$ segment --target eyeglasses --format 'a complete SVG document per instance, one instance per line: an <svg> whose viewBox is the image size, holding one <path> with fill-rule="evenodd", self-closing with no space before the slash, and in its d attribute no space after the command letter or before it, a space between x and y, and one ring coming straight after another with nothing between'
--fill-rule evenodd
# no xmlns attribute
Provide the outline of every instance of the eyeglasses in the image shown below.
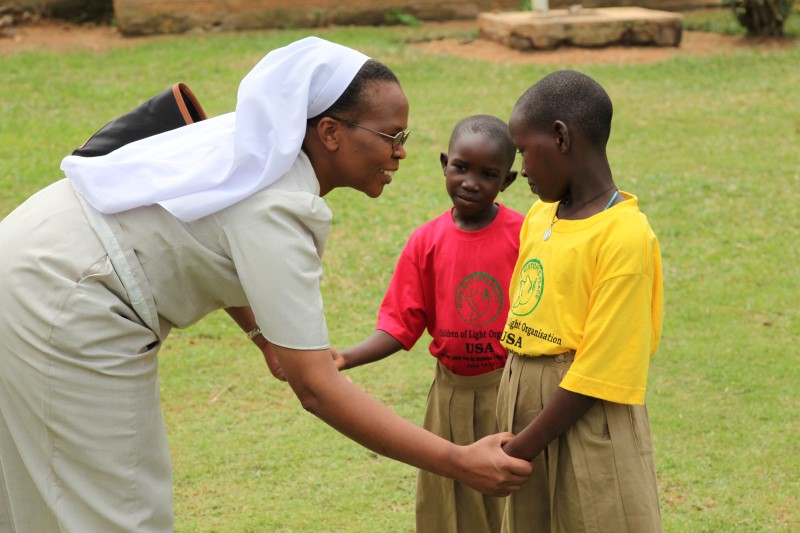
<svg viewBox="0 0 800 533"><path fill-rule="evenodd" d="M387 139L391 140L393 150L399 149L399 147L404 145L408 138L410 131L400 132L395 135L391 135L363 126L359 124L335 117L330 116L330 118L347 124L353 126L361 128L377 134Z"/></svg>

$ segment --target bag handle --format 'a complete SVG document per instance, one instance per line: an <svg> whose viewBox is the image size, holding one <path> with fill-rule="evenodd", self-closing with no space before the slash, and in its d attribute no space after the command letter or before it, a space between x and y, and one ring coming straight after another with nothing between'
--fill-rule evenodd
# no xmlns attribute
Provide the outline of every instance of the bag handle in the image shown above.
<svg viewBox="0 0 800 533"><path fill-rule="evenodd" d="M133 110L111 121L93 135L79 148L73 151L72 155L87 157L95 157L107 154L129 143L207 119L206 115L195 95L186 84L179 82L149 99Z"/></svg>

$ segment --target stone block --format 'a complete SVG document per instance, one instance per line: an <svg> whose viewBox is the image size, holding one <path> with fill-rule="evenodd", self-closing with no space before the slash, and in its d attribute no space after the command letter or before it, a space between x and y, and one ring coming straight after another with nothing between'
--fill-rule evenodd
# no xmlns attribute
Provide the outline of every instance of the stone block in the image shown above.
<svg viewBox="0 0 800 533"><path fill-rule="evenodd" d="M635 7L584 8L575 7L568 9L553 9L544 14L525 11L481 13L477 19L481 38L498 42L517 50L553 49L563 45L583 47L600 47L614 44L631 45L680 46L683 27L683 16L678 13Z"/></svg>
<svg viewBox="0 0 800 533"><path fill-rule="evenodd" d="M393 12L412 15L421 20L474 19L482 12L517 8L520 0L390 0L380 3L369 0L350 0L343 2L336 0L113 0L116 22L120 32L126 35L139 35L165 33L178 33L193 30L232 30L270 28L322 27L334 24L375 25L387 23L387 15Z"/></svg>

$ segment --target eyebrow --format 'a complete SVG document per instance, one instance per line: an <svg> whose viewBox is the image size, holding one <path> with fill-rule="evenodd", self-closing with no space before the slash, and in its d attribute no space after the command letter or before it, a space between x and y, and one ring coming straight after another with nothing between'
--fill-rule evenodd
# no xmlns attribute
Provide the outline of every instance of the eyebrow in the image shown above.
<svg viewBox="0 0 800 533"><path fill-rule="evenodd" d="M471 166L476 166L472 162L463 158L455 157L450 159L450 163L465 163ZM503 165L498 165L496 166L483 166L479 167L484 171L489 170L497 171L498 173L502 173Z"/></svg>

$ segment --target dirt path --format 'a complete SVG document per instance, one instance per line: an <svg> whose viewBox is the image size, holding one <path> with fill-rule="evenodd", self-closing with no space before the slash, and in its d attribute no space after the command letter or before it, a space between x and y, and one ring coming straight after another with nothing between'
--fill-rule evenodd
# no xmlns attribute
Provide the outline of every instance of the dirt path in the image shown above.
<svg viewBox="0 0 800 533"><path fill-rule="evenodd" d="M97 51L103 51L113 47L130 46L146 42L155 38L130 38L124 37L113 27L106 25L81 25L49 20L42 20L37 22L22 24L8 28L4 28L0 38L0 54L12 54L17 52L38 50L59 51L65 51L83 49Z"/></svg>
<svg viewBox="0 0 800 533"><path fill-rule="evenodd" d="M620 63L661 61L680 56L704 56L727 53L745 47L775 50L796 46L797 42L785 40L781 41L758 42L740 37L733 37L710 33L685 31L680 47L630 47L614 46L597 49L588 49L571 47L550 51L522 52L511 49L492 41L477 39L464 42L454 39L445 39L416 44L420 49L433 53L441 53L496 62L552 64ZM9 54L30 50L66 50L83 49L102 51L112 47L131 46L161 38L157 37L130 38L121 36L112 26L83 26L45 20L32 24L27 24L5 29L5 34L0 37L0 54ZM442 28L453 27L470 29L476 26L474 21L456 21L440 23L425 23L428 28Z"/></svg>

